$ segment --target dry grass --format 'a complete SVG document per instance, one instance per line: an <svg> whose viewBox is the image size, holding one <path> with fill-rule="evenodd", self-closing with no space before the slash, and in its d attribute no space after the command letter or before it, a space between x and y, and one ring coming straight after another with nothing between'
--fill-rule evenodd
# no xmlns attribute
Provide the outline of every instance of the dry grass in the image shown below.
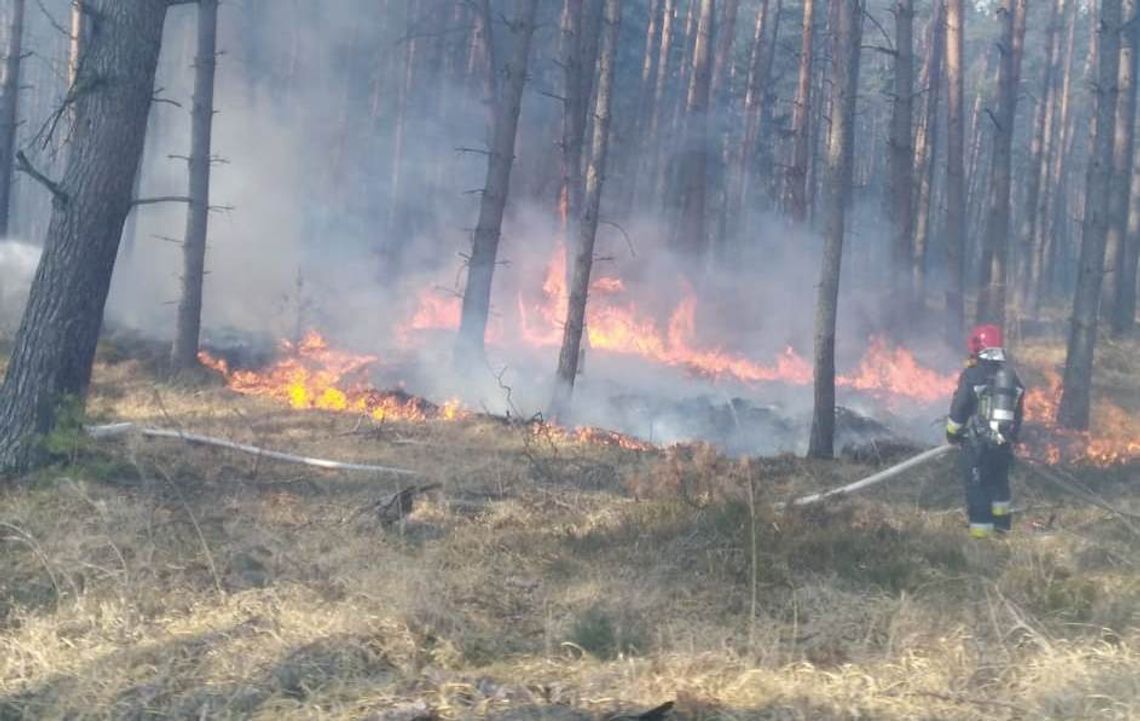
<svg viewBox="0 0 1140 721"><path fill-rule="evenodd" d="M373 426L345 416L294 413L208 385L159 385L137 360L100 365L92 411L103 418L167 425L320 456L409 466L439 484L401 525L353 513L399 487L392 478L326 474L222 451L135 439L96 446L78 443L71 462L4 491L0 503L0 719L225 719L590 718L676 699L679 719L1140 719L1140 574L1136 540L1113 516L1018 478L1019 532L1007 540L975 544L964 537L956 478L950 465L933 466L907 483L840 505L775 516L769 501L861 476L869 467L779 458L736 464L699 448L646 454L586 445L489 420ZM1118 508L1138 510L1135 484L1098 485Z"/></svg>

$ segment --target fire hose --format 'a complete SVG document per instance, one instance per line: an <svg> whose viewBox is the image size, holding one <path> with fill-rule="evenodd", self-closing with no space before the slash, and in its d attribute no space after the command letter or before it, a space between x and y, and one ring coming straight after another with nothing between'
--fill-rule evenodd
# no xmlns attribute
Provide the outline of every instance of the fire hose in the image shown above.
<svg viewBox="0 0 1140 721"><path fill-rule="evenodd" d="M178 439L190 444L206 445L234 450L262 457L329 470L345 470L411 476L422 475L415 471L388 466L346 462L302 456L274 451L246 444L175 430L141 427L130 422L97 426L90 426L85 429L89 436L96 439L120 436L135 433L144 437Z"/></svg>
<svg viewBox="0 0 1140 721"><path fill-rule="evenodd" d="M796 506L810 505L831 497L847 494L878 484L942 456L952 450L953 446L949 444L945 444L931 449L909 459L855 482L838 488L801 497L786 503L777 504L777 508L783 508L789 505Z"/></svg>

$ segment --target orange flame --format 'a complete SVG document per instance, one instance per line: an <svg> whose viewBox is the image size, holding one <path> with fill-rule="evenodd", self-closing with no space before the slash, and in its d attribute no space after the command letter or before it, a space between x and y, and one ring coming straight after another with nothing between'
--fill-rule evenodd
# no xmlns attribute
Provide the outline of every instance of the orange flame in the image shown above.
<svg viewBox="0 0 1140 721"><path fill-rule="evenodd" d="M1047 463L1080 463L1101 467L1105 467L1140 460L1140 421L1118 406L1104 399L1097 401L1091 431L1074 431L1061 428L1055 423L1062 390L1061 374L1052 369L1044 369L1045 386L1028 389L1024 403L1026 429L1023 450L1031 456Z"/></svg>
<svg viewBox="0 0 1140 721"><path fill-rule="evenodd" d="M691 288L686 288L664 327L630 301L619 299L626 289L620 278L605 276L593 280L586 317L586 341L590 348L637 357L713 379L732 379L748 383L775 382L803 385L813 382L812 364L789 346L770 364L759 363L719 348L703 346L697 337L696 323L697 297ZM909 350L889 346L885 339L873 339L870 348L853 374L836 378L839 386L898 400L908 399L927 403L947 400L953 391L956 378L922 367ZM521 292L516 300L522 341L533 347L559 346L569 297L565 282L566 252L560 245L547 267L538 299L529 299ZM453 329L458 327L458 315L438 312L433 303L422 303L407 326L416 329Z"/></svg>
<svg viewBox="0 0 1140 721"><path fill-rule="evenodd" d="M399 391L378 391L367 384L363 373L378 360L375 356L357 355L331 349L323 337L311 331L298 343L282 342L284 357L264 371L231 370L224 359L216 358L204 351L199 353L199 362L224 376L229 388L241 394L271 397L288 403L292 408L367 414L375 420L403 420L420 421L434 419L453 420L463 415L458 401L449 401L441 407Z"/></svg>

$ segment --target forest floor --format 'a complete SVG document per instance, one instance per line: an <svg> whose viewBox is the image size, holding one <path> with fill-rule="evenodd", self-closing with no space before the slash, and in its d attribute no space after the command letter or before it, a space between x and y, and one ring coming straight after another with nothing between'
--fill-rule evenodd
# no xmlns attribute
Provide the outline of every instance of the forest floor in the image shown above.
<svg viewBox="0 0 1140 721"><path fill-rule="evenodd" d="M0 491L0 719L85 719L593 719L674 701L677 719L1140 719L1140 466L1064 469L1112 508L1108 511L1043 482L1022 464L1015 476L1016 532L1006 539L971 541L965 533L959 483L951 457L848 501L779 514L772 503L869 474L875 466L784 457L739 462L700 448L636 451L606 443L577 441L548 428L484 418L376 425L349 415L291 411L264 399L237 396L216 383L172 384L159 381L147 360L103 349L90 410L95 419L174 427L280 450L411 468L437 487L418 496L411 514L396 522L383 521L370 506L408 484L408 478L322 471L169 440L52 438L53 446L71 459ZM1133 345L1104 352L1103 392L1140 411L1140 350ZM1052 360L1058 349L1044 346L1033 351Z"/></svg>

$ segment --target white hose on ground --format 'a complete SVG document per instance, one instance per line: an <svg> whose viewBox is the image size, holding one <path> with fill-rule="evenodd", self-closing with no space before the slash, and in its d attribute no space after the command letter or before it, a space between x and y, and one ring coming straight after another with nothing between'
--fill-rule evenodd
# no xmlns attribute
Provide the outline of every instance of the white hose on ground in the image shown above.
<svg viewBox="0 0 1140 721"><path fill-rule="evenodd" d="M114 424L86 427L87 434L93 438L106 438L124 435L136 432L144 437L177 439L188 443L206 445L230 449L286 462L311 466L328 470L344 470L383 473L410 476L422 475L415 471L388 466L352 463L294 455L265 449L221 439L173 430L141 427L131 423Z"/></svg>
<svg viewBox="0 0 1140 721"><path fill-rule="evenodd" d="M800 506L818 502L827 498L853 492L880 483L941 456L953 449L953 445L945 444L924 452L907 460L850 484L824 492L817 493L795 499L787 503L777 504L778 509L789 505Z"/></svg>

